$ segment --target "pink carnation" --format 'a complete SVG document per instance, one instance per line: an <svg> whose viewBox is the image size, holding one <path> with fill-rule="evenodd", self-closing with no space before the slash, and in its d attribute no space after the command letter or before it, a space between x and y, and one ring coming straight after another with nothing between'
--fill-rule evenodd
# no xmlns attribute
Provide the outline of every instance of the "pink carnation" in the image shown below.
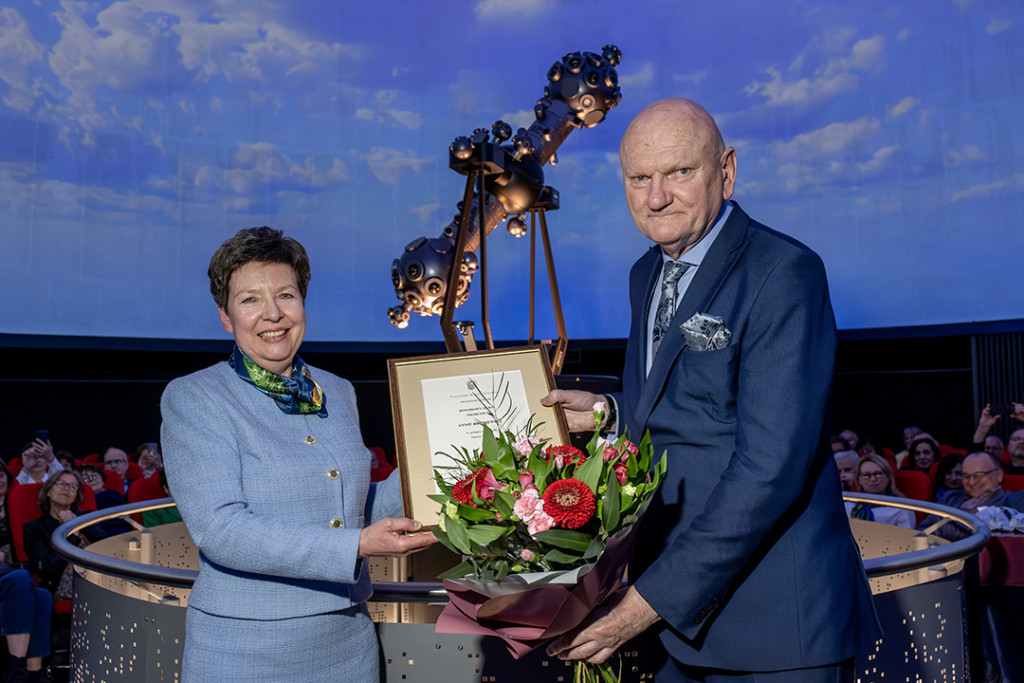
<svg viewBox="0 0 1024 683"><path fill-rule="evenodd" d="M538 439L531 437L527 437L514 442L512 445L513 450L521 457L528 457L536 445L540 443Z"/></svg>
<svg viewBox="0 0 1024 683"><path fill-rule="evenodd" d="M521 559L527 562L531 562L533 558L533 554L531 550L524 548L519 553Z"/></svg>
<svg viewBox="0 0 1024 683"><path fill-rule="evenodd" d="M550 529L554 524L554 519L544 512L544 500L539 497L536 487L531 487L524 491L515 504L513 509L515 514L527 525L528 532L532 535Z"/></svg>

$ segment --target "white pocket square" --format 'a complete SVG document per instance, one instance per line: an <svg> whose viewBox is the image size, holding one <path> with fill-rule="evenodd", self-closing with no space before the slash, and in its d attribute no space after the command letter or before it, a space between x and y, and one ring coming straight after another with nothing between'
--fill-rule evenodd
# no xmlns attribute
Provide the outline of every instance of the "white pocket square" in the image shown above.
<svg viewBox="0 0 1024 683"><path fill-rule="evenodd" d="M685 349L691 351L703 351L724 349L729 346L731 339L731 332L726 326L723 318L705 313L696 313L680 327L686 343Z"/></svg>

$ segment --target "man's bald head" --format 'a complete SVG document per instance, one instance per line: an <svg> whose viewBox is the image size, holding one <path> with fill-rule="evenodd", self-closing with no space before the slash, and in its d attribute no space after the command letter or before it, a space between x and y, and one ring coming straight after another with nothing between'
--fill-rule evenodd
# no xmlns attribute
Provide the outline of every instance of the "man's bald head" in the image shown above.
<svg viewBox="0 0 1024 683"><path fill-rule="evenodd" d="M628 126L619 147L627 200L632 217L642 233L655 242L672 258L678 258L703 238L713 226L725 201L732 197L736 175L736 158L734 149L725 147L719 129L707 111L695 102L682 98L669 98L653 103L641 111Z"/></svg>

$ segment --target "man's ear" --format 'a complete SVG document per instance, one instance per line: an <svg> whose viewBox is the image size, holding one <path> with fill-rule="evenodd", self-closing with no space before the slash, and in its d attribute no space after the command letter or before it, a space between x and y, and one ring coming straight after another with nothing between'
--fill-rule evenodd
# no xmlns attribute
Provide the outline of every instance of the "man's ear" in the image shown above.
<svg viewBox="0 0 1024 683"><path fill-rule="evenodd" d="M722 157L723 189L723 201L730 199L733 194L737 175L737 158L733 147L728 147L725 151Z"/></svg>
<svg viewBox="0 0 1024 683"><path fill-rule="evenodd" d="M219 307L218 308L222 325L228 333L233 334L233 327L229 317L226 311L223 308Z"/></svg>

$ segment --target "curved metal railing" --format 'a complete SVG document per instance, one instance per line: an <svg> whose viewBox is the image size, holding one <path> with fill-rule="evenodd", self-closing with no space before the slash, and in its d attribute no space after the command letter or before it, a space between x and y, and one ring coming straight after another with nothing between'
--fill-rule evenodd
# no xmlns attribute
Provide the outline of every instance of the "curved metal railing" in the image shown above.
<svg viewBox="0 0 1024 683"><path fill-rule="evenodd" d="M990 539L991 533L987 525L976 516L955 508L913 499L863 493L844 492L844 501L876 503L889 507L933 514L941 519L925 529L924 533L930 533L950 522L955 522L971 531L970 535L957 541L911 552L862 560L868 577L875 578L969 558L982 550Z"/></svg>
<svg viewBox="0 0 1024 683"><path fill-rule="evenodd" d="M970 535L963 539L920 550L863 560L867 576L874 578L967 559L981 551L990 538L989 527L975 516L953 508L915 500L870 494L846 492L843 497L846 501L875 503L890 507L937 515L941 520L924 531L933 531L944 524L954 522L970 530ZM190 589L198 574L196 570L150 565L101 555L79 547L68 541L67 537L91 525L114 519L127 519L128 515L175 506L172 498L165 498L140 503L124 505L84 514L59 526L52 535L52 542L57 552L75 564L96 572L135 582L146 582ZM373 599L377 602L442 602L448 600L442 582L393 582L375 581Z"/></svg>

